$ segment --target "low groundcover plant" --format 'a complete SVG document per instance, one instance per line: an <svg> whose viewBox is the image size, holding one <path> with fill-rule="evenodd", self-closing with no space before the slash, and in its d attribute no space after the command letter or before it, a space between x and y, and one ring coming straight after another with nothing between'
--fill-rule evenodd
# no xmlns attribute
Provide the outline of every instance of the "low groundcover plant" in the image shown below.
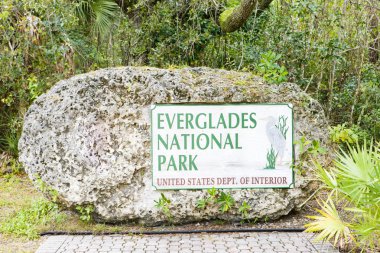
<svg viewBox="0 0 380 253"><path fill-rule="evenodd" d="M380 145L375 146L372 144L366 146L365 142L363 146L348 147L348 152L341 150L336 159L333 168L328 170L323 168L319 163L315 163L316 167L317 177L322 183L322 187L328 190L327 200L319 200L320 209L318 210L319 216L308 216L315 221L306 225L306 232L321 232L316 237L317 240L328 240L333 239L334 244L346 249L353 248L359 248L363 251L379 252L380 248Z"/></svg>

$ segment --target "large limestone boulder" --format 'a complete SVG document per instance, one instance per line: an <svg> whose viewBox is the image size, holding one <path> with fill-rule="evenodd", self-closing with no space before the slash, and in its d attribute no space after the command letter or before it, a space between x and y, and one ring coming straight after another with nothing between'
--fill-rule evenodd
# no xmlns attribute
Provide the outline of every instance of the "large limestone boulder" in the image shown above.
<svg viewBox="0 0 380 253"><path fill-rule="evenodd" d="M295 141L302 136L326 142L326 122L321 106L295 84L285 83L278 85L269 85L260 78L249 73L245 73L205 68L192 68L169 70L151 68L125 67L122 68L105 69L77 76L59 82L48 92L37 99L29 109L25 116L23 132L19 143L20 159L32 181L39 179L58 192L60 201L69 207L80 205L93 205L95 219L109 222L130 221L151 225L160 223L168 219L161 210L155 206L155 200L160 199L160 192L151 187L152 178L150 154L150 129L149 110L152 103L202 102L214 103L248 102L285 102L294 104ZM310 190L310 185L300 174L296 173L296 186L292 189L267 189L233 190L229 191L238 204L247 201L252 208L248 218L277 218L288 213L302 203ZM208 195L205 190L181 190L177 191L164 191L165 196L172 201L169 206L172 217L172 222L177 223L213 219L239 220L241 216L236 207L226 213L221 213L215 205L203 210L196 207L196 201ZM296 160L300 154L296 148ZM306 166L305 173L310 175Z"/></svg>

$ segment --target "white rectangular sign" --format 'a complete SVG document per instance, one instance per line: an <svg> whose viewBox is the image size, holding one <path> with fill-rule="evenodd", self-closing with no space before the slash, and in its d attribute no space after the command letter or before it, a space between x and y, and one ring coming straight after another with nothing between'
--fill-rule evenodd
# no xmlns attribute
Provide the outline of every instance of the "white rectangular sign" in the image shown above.
<svg viewBox="0 0 380 253"><path fill-rule="evenodd" d="M157 104L151 106L151 151L153 175L153 186L157 189L193 189L222 188L291 188L294 184L294 179L292 167L293 159L293 112L291 104Z"/></svg>

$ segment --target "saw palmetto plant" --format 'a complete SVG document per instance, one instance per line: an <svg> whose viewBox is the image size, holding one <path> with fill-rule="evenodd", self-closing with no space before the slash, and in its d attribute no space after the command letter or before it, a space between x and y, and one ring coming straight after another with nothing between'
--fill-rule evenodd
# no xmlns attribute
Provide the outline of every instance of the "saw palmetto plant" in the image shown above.
<svg viewBox="0 0 380 253"><path fill-rule="evenodd" d="M314 221L306 225L308 232L320 232L316 237L317 240L328 240L333 239L334 244L341 247L356 246L364 250L376 251L380 249L380 153L380 146L375 147L372 144L367 147L365 144L362 146L349 147L347 152L341 151L335 161L334 167L329 170L324 169L317 162L317 177L322 183L324 188L329 191L326 201L319 201L320 209L317 210L319 215L308 217Z"/></svg>
<svg viewBox="0 0 380 253"><path fill-rule="evenodd" d="M82 22L84 22L90 26L92 26L92 30L97 33L103 35L110 31L113 23L118 17L119 8L115 1L111 0L80 0L75 2L76 6L75 10L76 14Z"/></svg>

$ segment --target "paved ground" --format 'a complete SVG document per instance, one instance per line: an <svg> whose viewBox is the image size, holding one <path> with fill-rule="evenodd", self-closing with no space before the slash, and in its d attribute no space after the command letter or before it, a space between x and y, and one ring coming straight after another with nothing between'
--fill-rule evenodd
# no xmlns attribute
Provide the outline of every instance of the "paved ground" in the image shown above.
<svg viewBox="0 0 380 253"><path fill-rule="evenodd" d="M280 233L276 232L270 233L248 233L244 233L182 234L156 235L122 235L100 236L49 236L36 252L39 253L69 253L73 252L77 253L81 252L92 253L108 252L113 253L130 252L137 253L142 252L151 253L170 252L190 253L200 252L204 253L213 252L233 252L246 253L259 252L263 253L298 252L309 253L313 252L334 253L339 253L329 244L321 244L313 242L310 234L302 233Z"/></svg>

